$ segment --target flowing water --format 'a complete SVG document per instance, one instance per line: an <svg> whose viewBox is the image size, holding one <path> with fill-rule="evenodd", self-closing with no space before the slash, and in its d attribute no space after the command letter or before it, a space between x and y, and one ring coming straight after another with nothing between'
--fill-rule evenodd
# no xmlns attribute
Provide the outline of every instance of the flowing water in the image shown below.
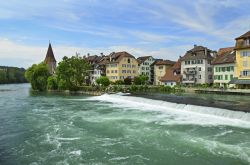
<svg viewBox="0 0 250 165"><path fill-rule="evenodd" d="M93 97L87 96L70 96L39 94L30 93L28 84L23 85L4 85L0 86L0 165L58 165L99 164L139 164L204 165L233 165L250 164L250 113L231 111L224 109L172 103L158 100L153 100L146 98L127 96L122 94L97 96Z"/></svg>

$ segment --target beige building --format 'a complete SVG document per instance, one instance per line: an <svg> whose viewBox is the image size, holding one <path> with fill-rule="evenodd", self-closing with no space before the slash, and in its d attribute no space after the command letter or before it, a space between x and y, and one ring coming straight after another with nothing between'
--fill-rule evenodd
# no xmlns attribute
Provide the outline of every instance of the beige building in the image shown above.
<svg viewBox="0 0 250 165"><path fill-rule="evenodd" d="M136 58L130 54L126 52L118 52L116 53L112 53L108 56L109 60L106 65L106 75L109 79L110 81L114 82L118 80L123 80L128 77L132 79L137 76L138 76L138 62Z"/></svg>
<svg viewBox="0 0 250 165"><path fill-rule="evenodd" d="M161 78L165 75L167 70L172 67L175 63L176 62L168 60L165 60L161 61L157 61L154 65L154 85L164 85L164 84L161 80Z"/></svg>

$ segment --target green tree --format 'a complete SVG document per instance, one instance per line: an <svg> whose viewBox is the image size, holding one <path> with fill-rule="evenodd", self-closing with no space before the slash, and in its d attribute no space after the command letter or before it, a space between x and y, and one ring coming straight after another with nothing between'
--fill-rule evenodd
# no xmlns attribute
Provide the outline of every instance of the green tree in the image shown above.
<svg viewBox="0 0 250 165"><path fill-rule="evenodd" d="M126 77L124 80L124 84L127 85L131 85L132 83L132 79L130 77Z"/></svg>
<svg viewBox="0 0 250 165"><path fill-rule="evenodd" d="M35 64L31 66L33 67L28 68L26 72L25 71L25 76L27 80L31 83L32 89L41 91L45 91L47 88L47 80L50 75L47 65L43 63L41 63L37 65Z"/></svg>
<svg viewBox="0 0 250 165"><path fill-rule="evenodd" d="M85 84L85 78L88 74L88 70L90 70L90 65L84 60L73 56L70 58L69 58L65 56L61 62L59 63L57 68L56 73L58 80L59 84L59 88L62 88L72 90L76 90L81 86Z"/></svg>
<svg viewBox="0 0 250 165"><path fill-rule="evenodd" d="M134 84L137 85L141 85L141 81L140 77L135 77L134 80Z"/></svg>
<svg viewBox="0 0 250 165"><path fill-rule="evenodd" d="M57 78L54 76L50 76L49 78L48 76L47 83L47 89L50 90L57 90L58 88Z"/></svg>
<svg viewBox="0 0 250 165"><path fill-rule="evenodd" d="M104 86L106 87L110 85L110 79L109 81L108 77L104 76L99 77L101 78L96 79L96 83L99 85Z"/></svg>

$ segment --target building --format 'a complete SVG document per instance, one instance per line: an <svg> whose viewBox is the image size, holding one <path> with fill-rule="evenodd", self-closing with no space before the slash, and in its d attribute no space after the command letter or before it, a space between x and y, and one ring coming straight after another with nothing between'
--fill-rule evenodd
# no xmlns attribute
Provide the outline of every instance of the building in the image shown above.
<svg viewBox="0 0 250 165"><path fill-rule="evenodd" d="M154 65L154 85L165 85L160 81L163 76L165 75L167 70L172 67L175 63L174 61L166 60L161 60L157 61Z"/></svg>
<svg viewBox="0 0 250 165"><path fill-rule="evenodd" d="M87 80L87 84L92 84L96 85L96 79L100 78L104 73L105 75L105 71L103 74L103 70L100 68L99 63L102 60L103 56L98 56L96 55L90 56L88 53L87 57L85 56L82 58L85 59L91 66L91 70L89 70L89 76Z"/></svg>
<svg viewBox="0 0 250 165"><path fill-rule="evenodd" d="M139 68L138 69L139 75L143 75L148 76L149 80L149 83L152 84L153 84L153 80L151 78L151 70L150 66L154 63L155 59L151 56L143 56L138 58L137 59L139 64Z"/></svg>
<svg viewBox="0 0 250 165"><path fill-rule="evenodd" d="M227 48L223 48L219 49L218 54L214 59L212 62L213 68L214 80L213 82L215 85L218 84L218 86L223 87L234 87L234 85L228 83L233 79L234 75L235 65L236 54L234 48L235 47L229 47Z"/></svg>
<svg viewBox="0 0 250 165"><path fill-rule="evenodd" d="M167 86L173 87L179 84L180 84L181 80L181 63L180 58L174 65L174 66L168 69L167 69L165 74L160 80L162 83L163 84Z"/></svg>
<svg viewBox="0 0 250 165"><path fill-rule="evenodd" d="M207 48L202 46L198 46L194 45L194 48L186 52L186 53L181 59L181 67L182 83L187 85L202 84L212 84L213 82L213 69L211 63L211 62L216 54L216 51L213 51Z"/></svg>
<svg viewBox="0 0 250 165"><path fill-rule="evenodd" d="M56 59L55 59L51 44L50 42L49 45L46 56L44 62L46 64L47 64L49 71L50 74L55 74L56 68Z"/></svg>
<svg viewBox="0 0 250 165"><path fill-rule="evenodd" d="M108 61L106 65L106 76L108 77L110 81L114 82L118 80L122 80L122 81L127 77L132 79L137 76L139 75L138 72L138 62L136 58L132 55L124 51L124 52L116 52L111 53L108 57Z"/></svg>
<svg viewBox="0 0 250 165"><path fill-rule="evenodd" d="M248 31L248 32L239 37L235 39L236 41L235 49L236 51L236 56L235 79L230 82L230 83L235 84L239 88L250 88L250 31Z"/></svg>

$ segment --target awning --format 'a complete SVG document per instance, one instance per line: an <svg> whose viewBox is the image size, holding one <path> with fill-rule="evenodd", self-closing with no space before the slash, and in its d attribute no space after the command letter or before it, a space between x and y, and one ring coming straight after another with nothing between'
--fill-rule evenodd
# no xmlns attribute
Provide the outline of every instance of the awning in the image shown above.
<svg viewBox="0 0 250 165"><path fill-rule="evenodd" d="M229 84L233 84L246 85L250 85L250 78L249 80L243 79L233 78L235 79L232 79L229 83Z"/></svg>

